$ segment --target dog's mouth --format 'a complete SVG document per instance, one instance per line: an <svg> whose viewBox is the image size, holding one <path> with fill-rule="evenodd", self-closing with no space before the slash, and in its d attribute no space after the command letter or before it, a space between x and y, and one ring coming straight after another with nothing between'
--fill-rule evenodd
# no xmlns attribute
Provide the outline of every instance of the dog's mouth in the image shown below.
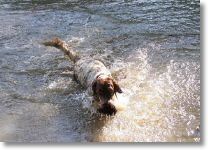
<svg viewBox="0 0 208 150"><path fill-rule="evenodd" d="M103 114L105 115L112 116L110 115L115 115L117 111L117 110L114 104L113 103L114 99L115 101L115 97L113 96L109 97L99 97L99 102L98 107L99 105L98 112Z"/></svg>
<svg viewBox="0 0 208 150"><path fill-rule="evenodd" d="M112 104L112 103L109 102L101 104L99 110L98 108L98 112L106 115L115 115L117 111L116 107Z"/></svg>

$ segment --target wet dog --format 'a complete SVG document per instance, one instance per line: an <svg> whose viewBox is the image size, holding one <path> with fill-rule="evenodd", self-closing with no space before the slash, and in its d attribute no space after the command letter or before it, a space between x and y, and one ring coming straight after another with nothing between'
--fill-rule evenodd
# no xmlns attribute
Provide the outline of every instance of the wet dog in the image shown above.
<svg viewBox="0 0 208 150"><path fill-rule="evenodd" d="M120 87L116 81L112 77L110 72L101 61L93 59L89 57L82 57L75 52L66 42L61 40L58 38L54 38L53 40L46 42L42 43L46 46L53 46L62 50L65 54L65 55L69 57L72 62L73 60L74 66L74 76L77 81L85 88L86 88L89 94L94 96L94 100L99 104L98 112L109 115L113 115L117 112L116 108L111 102L116 95L116 93L122 93L122 91Z"/></svg>

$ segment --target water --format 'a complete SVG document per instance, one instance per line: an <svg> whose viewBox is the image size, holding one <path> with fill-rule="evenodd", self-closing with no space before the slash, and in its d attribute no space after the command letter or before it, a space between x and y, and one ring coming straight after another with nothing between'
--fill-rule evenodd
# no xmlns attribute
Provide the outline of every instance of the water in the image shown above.
<svg viewBox="0 0 208 150"><path fill-rule="evenodd" d="M138 1L130 0L104 1L62 0L58 2L45 0L23 1L11 0L13 1L0 0L0 107L0 141L34 142L65 142L114 141L122 141L145 142L153 141L176 142L200 142L200 136L196 129L200 124L200 15L199 1L187 0L189 1L176 0L162 1L164 0ZM124 110L120 111L113 117L106 117L91 113L87 107L88 98L84 89L73 80L73 74L72 63L66 60L62 53L54 48L44 47L41 42L56 36L70 43L74 48L82 54L101 59L108 66L123 89L129 100Z"/></svg>

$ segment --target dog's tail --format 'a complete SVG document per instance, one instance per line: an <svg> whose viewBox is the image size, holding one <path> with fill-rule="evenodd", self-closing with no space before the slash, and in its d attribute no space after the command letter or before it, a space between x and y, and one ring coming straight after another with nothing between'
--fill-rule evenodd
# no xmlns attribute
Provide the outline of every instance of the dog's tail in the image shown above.
<svg viewBox="0 0 208 150"><path fill-rule="evenodd" d="M52 46L57 48L63 51L65 55L67 55L70 59L72 61L75 63L79 58L78 54L74 51L72 49L66 42L61 40L62 39L56 38L55 38L50 41L43 42L44 45L47 46Z"/></svg>

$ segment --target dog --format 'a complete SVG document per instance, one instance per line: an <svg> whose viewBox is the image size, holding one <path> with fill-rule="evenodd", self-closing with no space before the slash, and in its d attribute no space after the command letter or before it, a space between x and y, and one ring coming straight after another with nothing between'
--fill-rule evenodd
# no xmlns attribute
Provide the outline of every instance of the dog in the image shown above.
<svg viewBox="0 0 208 150"><path fill-rule="evenodd" d="M115 115L117 111L115 106L111 102L114 98L116 95L116 93L123 93L122 89L121 88L112 76L110 72L101 61L94 59L90 57L82 57L75 52L66 42L58 38L55 38L50 41L49 41L42 43L46 46L52 46L57 48L63 51L65 55L69 57L69 58L74 64L74 74L75 80L79 82L83 87L87 89L88 93L89 94L93 96L95 101L98 102L98 112L109 115Z"/></svg>

